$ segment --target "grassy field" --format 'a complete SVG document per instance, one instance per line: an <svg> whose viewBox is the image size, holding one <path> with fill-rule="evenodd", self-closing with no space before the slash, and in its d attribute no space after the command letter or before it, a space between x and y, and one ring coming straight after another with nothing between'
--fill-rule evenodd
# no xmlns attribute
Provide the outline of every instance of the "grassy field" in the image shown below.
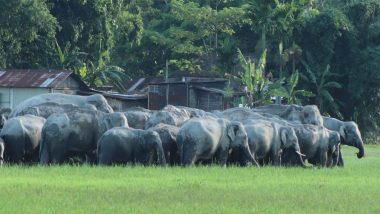
<svg viewBox="0 0 380 214"><path fill-rule="evenodd" d="M25 167L17 166L0 168L0 213L153 213L307 213L380 213L380 146L367 146L367 157L360 160L356 158L354 149L344 148L346 164L345 168L325 169L309 169L265 167L260 169L252 168L223 168L217 167L181 168L105 167L73 166L49 167Z"/></svg>

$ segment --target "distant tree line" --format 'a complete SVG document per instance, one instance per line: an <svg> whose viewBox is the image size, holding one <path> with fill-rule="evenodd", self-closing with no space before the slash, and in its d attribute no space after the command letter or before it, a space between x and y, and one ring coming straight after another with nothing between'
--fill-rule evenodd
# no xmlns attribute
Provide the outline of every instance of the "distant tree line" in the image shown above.
<svg viewBox="0 0 380 214"><path fill-rule="evenodd" d="M264 51L266 56L264 74L271 73L275 79L283 80L288 92L288 101L306 104L317 104L323 113L347 120L356 120L365 130L377 131L380 121L380 0L198 0L20 0L0 0L0 68L34 68L67 69L75 71L92 87L111 83L122 92L123 88L121 83L127 78L139 76L155 76L164 73L167 66L171 75L180 74L224 76L243 76L241 54L250 62L258 62ZM297 92L303 93L312 92L314 96L295 96Z"/></svg>

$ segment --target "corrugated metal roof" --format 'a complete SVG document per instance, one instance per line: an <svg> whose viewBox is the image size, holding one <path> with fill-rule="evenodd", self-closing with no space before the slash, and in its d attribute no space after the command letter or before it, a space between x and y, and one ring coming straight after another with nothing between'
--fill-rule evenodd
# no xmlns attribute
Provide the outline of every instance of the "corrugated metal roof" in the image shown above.
<svg viewBox="0 0 380 214"><path fill-rule="evenodd" d="M20 69L0 69L0 87L9 87L32 88L54 88L58 86L62 82L68 78L72 73L72 72L64 70L42 70Z"/></svg>

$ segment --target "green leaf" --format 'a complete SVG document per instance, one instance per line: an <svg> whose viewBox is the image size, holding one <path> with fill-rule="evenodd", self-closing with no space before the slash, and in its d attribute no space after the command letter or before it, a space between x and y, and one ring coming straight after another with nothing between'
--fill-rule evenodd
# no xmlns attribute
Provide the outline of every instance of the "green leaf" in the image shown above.
<svg viewBox="0 0 380 214"><path fill-rule="evenodd" d="M298 90L293 93L296 95L298 95L306 97L314 97L315 95L315 94L309 91L303 90Z"/></svg>

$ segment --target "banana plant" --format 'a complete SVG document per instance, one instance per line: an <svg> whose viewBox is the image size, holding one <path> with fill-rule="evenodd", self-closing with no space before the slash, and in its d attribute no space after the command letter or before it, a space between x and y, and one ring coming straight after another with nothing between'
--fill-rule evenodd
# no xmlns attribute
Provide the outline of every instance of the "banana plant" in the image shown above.
<svg viewBox="0 0 380 214"><path fill-rule="evenodd" d="M266 56L267 50L265 49L258 62L256 67L254 62L250 59L246 59L239 48L238 53L239 60L243 70L240 74L239 78L242 83L245 87L246 96L249 107L253 107L257 106L271 103L271 97L276 96L280 96L284 94L283 91L285 91L281 84L281 80L278 80L272 83L266 78L265 73Z"/></svg>
<svg viewBox="0 0 380 214"><path fill-rule="evenodd" d="M295 104L302 105L302 103L300 97L313 97L316 95L315 94L309 91L303 90L297 90L295 89L298 84L299 78L299 73L297 69L287 80L287 83L285 89L286 89L286 93L283 97L287 98L289 104Z"/></svg>

